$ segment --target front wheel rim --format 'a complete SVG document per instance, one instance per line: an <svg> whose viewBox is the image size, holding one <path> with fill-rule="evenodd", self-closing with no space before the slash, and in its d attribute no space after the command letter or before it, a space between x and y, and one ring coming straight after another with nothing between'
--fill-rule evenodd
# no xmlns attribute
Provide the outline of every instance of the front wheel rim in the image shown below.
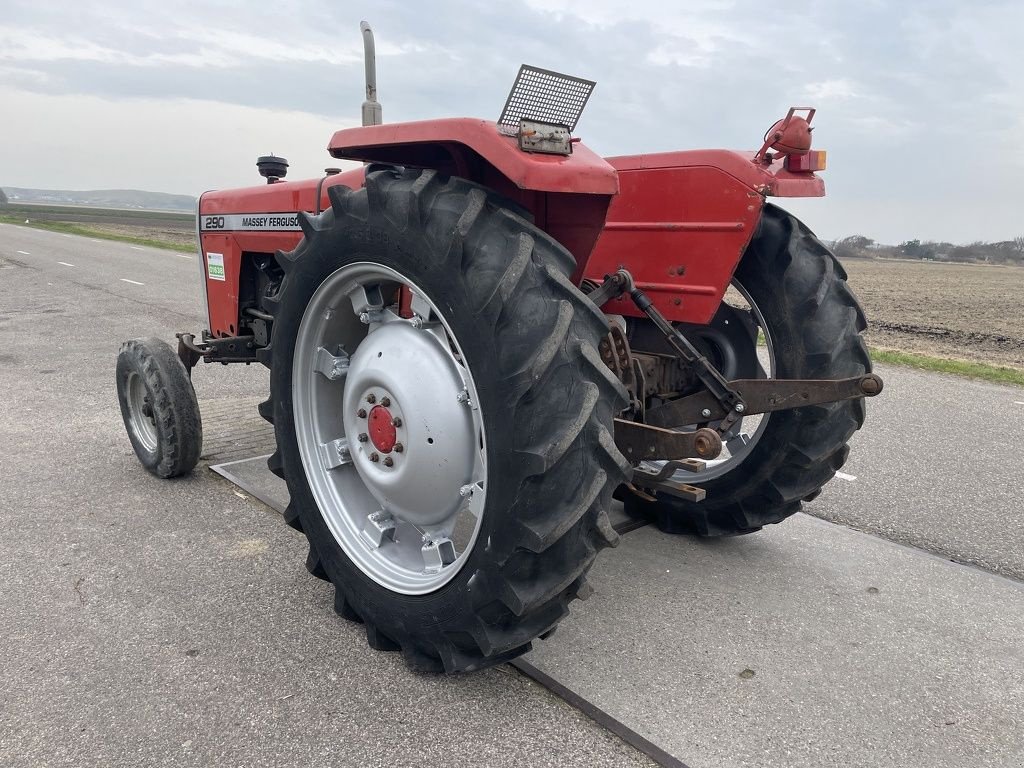
<svg viewBox="0 0 1024 768"><path fill-rule="evenodd" d="M340 268L328 276L314 292L300 322L293 358L292 393L296 439L305 476L323 519L346 556L368 577L390 590L405 594L422 594L438 590L460 571L473 549L481 527L486 496L486 442L475 381L448 320L418 285L391 267L361 261ZM399 288L411 301L398 303Z"/></svg>
<svg viewBox="0 0 1024 768"><path fill-rule="evenodd" d="M158 436L152 404L143 379L137 372L131 371L128 375L125 388L125 395L129 418L129 426L136 438L146 451L152 453L156 451L158 446Z"/></svg>

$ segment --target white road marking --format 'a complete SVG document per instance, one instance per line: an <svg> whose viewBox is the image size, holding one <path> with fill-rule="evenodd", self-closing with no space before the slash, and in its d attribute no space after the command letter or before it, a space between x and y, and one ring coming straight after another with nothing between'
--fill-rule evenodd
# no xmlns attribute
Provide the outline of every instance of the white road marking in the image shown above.
<svg viewBox="0 0 1024 768"><path fill-rule="evenodd" d="M848 481L854 481L858 478L855 476L842 472L836 472L835 477Z"/></svg>
<svg viewBox="0 0 1024 768"><path fill-rule="evenodd" d="M61 235L68 238L72 237L72 235L64 233L60 233L63 234Z"/></svg>
<svg viewBox="0 0 1024 768"><path fill-rule="evenodd" d="M120 278L121 281L135 285L139 285L140 286L144 285L144 283L125 278Z"/></svg>
<svg viewBox="0 0 1024 768"><path fill-rule="evenodd" d="M134 250L142 251L145 250L141 247L131 245L130 248Z"/></svg>
<svg viewBox="0 0 1024 768"><path fill-rule="evenodd" d="M175 254L180 258L187 259L191 260L193 258L191 255L181 254Z"/></svg>
<svg viewBox="0 0 1024 768"><path fill-rule="evenodd" d="M31 255L29 254L31 253L20 250L18 250L17 253L23 255Z"/></svg>
<svg viewBox="0 0 1024 768"><path fill-rule="evenodd" d="M1024 401L1015 401L1014 400L1015 404L1024 406Z"/></svg>
<svg viewBox="0 0 1024 768"><path fill-rule="evenodd" d="M100 243L101 241L97 239L90 238L90 241L96 243Z"/></svg>
<svg viewBox="0 0 1024 768"><path fill-rule="evenodd" d="M64 266L69 267L73 267L76 265L62 261L58 261L57 263Z"/></svg>

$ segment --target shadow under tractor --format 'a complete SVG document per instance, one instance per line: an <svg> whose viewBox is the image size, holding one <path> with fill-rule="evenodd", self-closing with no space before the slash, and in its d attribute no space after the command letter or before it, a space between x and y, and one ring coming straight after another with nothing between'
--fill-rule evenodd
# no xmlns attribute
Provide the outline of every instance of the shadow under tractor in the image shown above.
<svg viewBox="0 0 1024 768"><path fill-rule="evenodd" d="M287 162L271 155L257 161L266 185L202 194L198 208L202 284L210 326L198 336L180 333L177 351L155 338L127 341L117 360L118 395L130 439L144 467L163 478L192 470L201 452L201 421L190 374L197 363L261 363L270 369L270 394L258 411L275 426L276 450L267 463L291 493L285 521L309 539L308 571L334 584L336 612L363 625L371 647L400 652L416 671L463 672L513 658L553 632L574 599L588 597L587 574L598 552L619 542L607 512L616 497L629 515L653 521L665 531L713 537L750 533L785 519L818 494L847 458L849 438L864 423L865 399L882 391L862 338L866 320L835 257L802 223L767 198L822 196L825 153L811 148L812 109L795 108L770 128L757 152L702 150L601 158L572 134L595 83L523 65L499 120L447 119L383 125L376 93L372 31L363 23L367 78L362 127L340 130L329 140L329 155L364 165L309 180L285 181Z"/></svg>

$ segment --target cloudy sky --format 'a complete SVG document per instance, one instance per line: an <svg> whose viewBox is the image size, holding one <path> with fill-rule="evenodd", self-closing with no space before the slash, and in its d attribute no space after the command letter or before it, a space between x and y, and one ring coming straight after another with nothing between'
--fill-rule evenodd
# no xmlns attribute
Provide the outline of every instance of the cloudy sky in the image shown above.
<svg viewBox="0 0 1024 768"><path fill-rule="evenodd" d="M745 0L573 0L488 3L470 0L267 2L51 2L0 0L0 185L70 189L131 188L184 193L256 183L255 157L271 151L289 158L292 179L315 175L332 162L324 149L333 130L358 123L363 81L359 20L366 17L377 31L379 89L386 122L448 116L496 117L521 62L593 78L599 83L576 133L604 155L705 147L756 148L765 129L791 105L816 105L816 146L829 150L828 197L785 203L825 238L861 233L891 244L905 239L998 240L1024 234L1024 207L1017 192L1024 174L1024 1L824 0L817 2Z"/></svg>

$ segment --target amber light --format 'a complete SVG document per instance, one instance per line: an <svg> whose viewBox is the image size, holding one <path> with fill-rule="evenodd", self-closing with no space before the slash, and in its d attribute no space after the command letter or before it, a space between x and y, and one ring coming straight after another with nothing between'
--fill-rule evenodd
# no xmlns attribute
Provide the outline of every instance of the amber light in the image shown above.
<svg viewBox="0 0 1024 768"><path fill-rule="evenodd" d="M826 169L826 152L822 150L811 150L804 154L800 155L789 155L786 159L786 165L788 171L795 172L809 172L822 171Z"/></svg>

